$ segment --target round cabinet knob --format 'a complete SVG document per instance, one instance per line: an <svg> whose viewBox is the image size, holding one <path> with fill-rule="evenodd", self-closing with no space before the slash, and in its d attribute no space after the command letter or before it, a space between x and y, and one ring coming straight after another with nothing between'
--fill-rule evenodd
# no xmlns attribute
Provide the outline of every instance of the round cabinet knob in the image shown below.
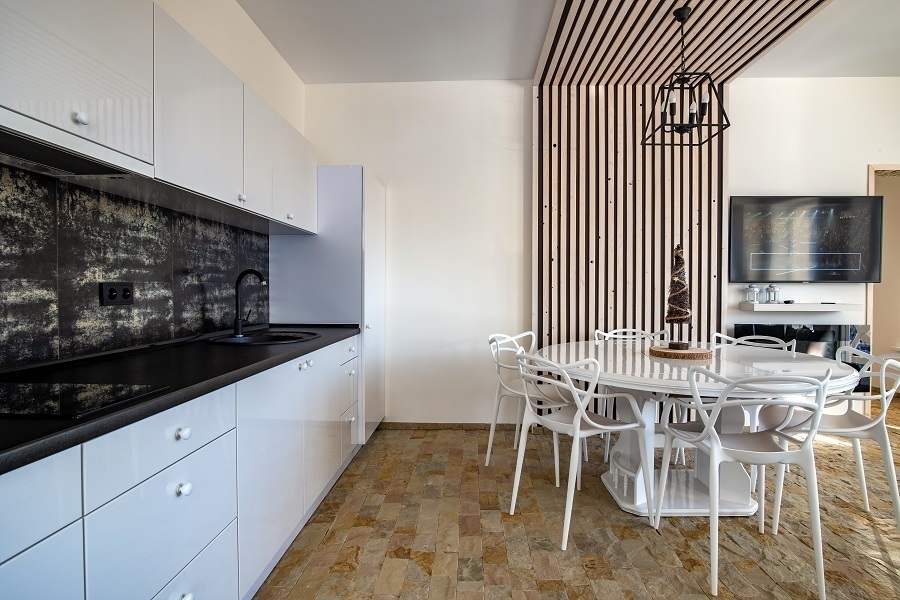
<svg viewBox="0 0 900 600"><path fill-rule="evenodd" d="M181 427L175 430L174 437L176 441L182 440L186 440L190 439L193 430L189 427Z"/></svg>
<svg viewBox="0 0 900 600"><path fill-rule="evenodd" d="M304 361L304 362L300 364L299 368L301 369L299 370L307 370L309 366L309 361Z"/></svg>
<svg viewBox="0 0 900 600"><path fill-rule="evenodd" d="M186 593L188 594L183 594L180 596L180 600L194 600L194 595L191 593Z"/></svg>
<svg viewBox="0 0 900 600"><path fill-rule="evenodd" d="M181 483L176 486L175 491L176 496L189 496L192 492L193 488L191 482L184 482L186 483Z"/></svg>
<svg viewBox="0 0 900 600"><path fill-rule="evenodd" d="M348 374L350 376L354 376L356 374L355 371L356 370L350 370Z"/></svg>
<svg viewBox="0 0 900 600"><path fill-rule="evenodd" d="M247 201L247 197L243 194L239 194L238 197L238 201L243 203Z"/></svg>
<svg viewBox="0 0 900 600"><path fill-rule="evenodd" d="M356 347L355 346L351 346L349 349L349 353L350 351L351 353L356 351Z"/></svg>
<svg viewBox="0 0 900 600"><path fill-rule="evenodd" d="M367 324L366 323L365 328L366 330L370 330L371 329L371 325Z"/></svg>
<svg viewBox="0 0 900 600"><path fill-rule="evenodd" d="M313 366L313 360L308 360L307 362L310 368L311 367Z"/></svg>
<svg viewBox="0 0 900 600"><path fill-rule="evenodd" d="M288 213L286 216L286 217L288 220L292 220L294 219L294 215L292 213Z"/></svg>
<svg viewBox="0 0 900 600"><path fill-rule="evenodd" d="M71 117L74 123L81 125L90 125L90 118L88 114L84 112L74 112Z"/></svg>
<svg viewBox="0 0 900 600"><path fill-rule="evenodd" d="M356 417L354 416L352 416L348 419L351 423L356 421Z"/></svg>

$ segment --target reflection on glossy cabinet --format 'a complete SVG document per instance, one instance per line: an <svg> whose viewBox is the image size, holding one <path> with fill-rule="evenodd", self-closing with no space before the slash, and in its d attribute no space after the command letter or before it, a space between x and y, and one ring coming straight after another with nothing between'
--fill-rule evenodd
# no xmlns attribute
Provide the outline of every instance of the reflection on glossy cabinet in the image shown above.
<svg viewBox="0 0 900 600"><path fill-rule="evenodd" d="M83 526L81 519L4 563L0 565L0 591L3 597L18 600L84 600Z"/></svg>
<svg viewBox="0 0 900 600"><path fill-rule="evenodd" d="M238 592L237 523L234 521L221 533L162 590L152 600L201 600L205 599L216 600L237 600Z"/></svg>
<svg viewBox="0 0 900 600"><path fill-rule="evenodd" d="M312 233L316 233L316 176L315 149L309 141L286 121L255 92L245 84L244 89L244 194L246 198L244 207L286 224L303 229Z"/></svg>
<svg viewBox="0 0 900 600"><path fill-rule="evenodd" d="M305 447L304 460L306 476L305 481L305 509L309 510L328 485L340 465L339 457L340 449L340 413L335 414L335 396L340 393L339 388L341 382L338 378L341 361L342 344L334 344L309 355L308 360L309 369L303 371L303 387L306 404L306 416L304 424L304 437Z"/></svg>
<svg viewBox="0 0 900 600"><path fill-rule="evenodd" d="M303 379L301 370L308 359L292 361L241 381L237 385L238 473L240 573L239 580L240 596L244 597L253 587L259 577L277 554L305 513L304 494L304 421L306 417L306 397L301 385Z"/></svg>
<svg viewBox="0 0 900 600"><path fill-rule="evenodd" d="M153 160L152 128L153 106L153 0L81 0L76 8L65 0L1 0L0 8L0 106L149 163Z"/></svg>
<svg viewBox="0 0 900 600"><path fill-rule="evenodd" d="M243 207L243 82L236 76L158 6L155 6L154 70L155 74L154 126L155 138L155 173L157 178L211 197Z"/></svg>

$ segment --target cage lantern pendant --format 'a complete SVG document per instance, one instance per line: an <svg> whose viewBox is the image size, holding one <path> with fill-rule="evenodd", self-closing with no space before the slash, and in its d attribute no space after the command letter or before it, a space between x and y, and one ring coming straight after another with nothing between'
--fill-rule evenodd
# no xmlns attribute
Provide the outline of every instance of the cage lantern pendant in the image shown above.
<svg viewBox="0 0 900 600"><path fill-rule="evenodd" d="M731 125L722 103L716 85L709 73L688 71L685 62L685 39L684 26L692 10L687 4L673 10L673 15L680 24L681 44L681 60L680 69L675 71L656 92L650 117L645 128L642 144L652 146L701 146Z"/></svg>

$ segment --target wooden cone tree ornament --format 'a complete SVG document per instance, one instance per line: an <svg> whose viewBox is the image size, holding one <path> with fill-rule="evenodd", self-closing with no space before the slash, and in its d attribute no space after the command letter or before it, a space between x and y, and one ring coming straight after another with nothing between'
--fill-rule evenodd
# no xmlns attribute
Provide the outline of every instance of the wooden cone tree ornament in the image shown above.
<svg viewBox="0 0 900 600"><path fill-rule="evenodd" d="M682 247L679 243L674 250L670 284L667 303L667 310L664 322L681 324L690 323L691 319L691 300L686 278L685 262Z"/></svg>

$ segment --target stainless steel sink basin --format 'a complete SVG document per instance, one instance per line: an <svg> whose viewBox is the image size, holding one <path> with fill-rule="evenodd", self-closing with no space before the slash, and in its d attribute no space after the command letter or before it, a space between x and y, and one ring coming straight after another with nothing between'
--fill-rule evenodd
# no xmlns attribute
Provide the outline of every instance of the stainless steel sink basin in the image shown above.
<svg viewBox="0 0 900 600"><path fill-rule="evenodd" d="M295 332L269 332L247 333L241 337L237 337L232 335L213 338L206 340L211 343L234 345L256 345L289 344L312 340L320 337L320 334L306 331L297 331Z"/></svg>

